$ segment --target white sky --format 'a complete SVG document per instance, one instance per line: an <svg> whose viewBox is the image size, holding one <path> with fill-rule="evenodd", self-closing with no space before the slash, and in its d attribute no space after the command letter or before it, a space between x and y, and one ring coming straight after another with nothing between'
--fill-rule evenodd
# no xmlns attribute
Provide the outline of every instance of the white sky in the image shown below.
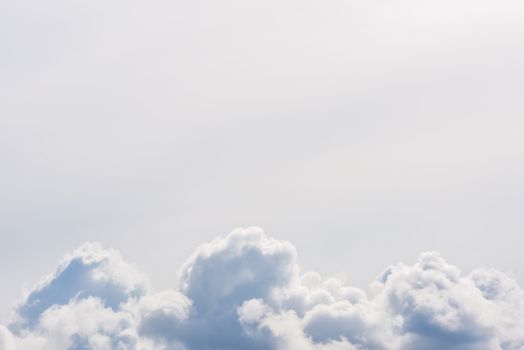
<svg viewBox="0 0 524 350"><path fill-rule="evenodd" d="M399 261L414 261L421 250L438 250L449 260L467 270L488 265L524 276L522 252L524 223L524 3L514 0L442 1L234 0L156 1L48 0L3 0L0 9L0 323L7 321L10 306L21 296L22 286L29 287L52 269L63 253L86 241L97 241L120 250L126 259L136 262L157 287L174 286L177 268L197 245L239 226L259 225L272 236L290 240L298 249L302 266L328 274L344 273L354 285L366 286L386 265Z"/></svg>

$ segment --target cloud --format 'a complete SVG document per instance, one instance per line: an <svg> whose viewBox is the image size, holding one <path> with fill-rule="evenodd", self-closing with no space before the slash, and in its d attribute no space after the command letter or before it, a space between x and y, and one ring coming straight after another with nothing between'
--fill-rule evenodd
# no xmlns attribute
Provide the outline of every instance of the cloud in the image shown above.
<svg viewBox="0 0 524 350"><path fill-rule="evenodd" d="M8 329L1 325L0 326L0 350L11 350L15 349L15 347L13 337L11 333Z"/></svg>
<svg viewBox="0 0 524 350"><path fill-rule="evenodd" d="M146 279L133 265L124 261L116 251L103 249L99 244L86 244L65 257L55 273L39 282L16 309L16 317L8 328L0 327L0 350L109 349L147 350L152 349L204 350L208 349L331 350L383 349L406 350L422 349L491 350L524 350L524 292L514 279L503 273L490 269L478 269L466 275L435 252L422 253L414 265L399 263L389 267L371 284L368 292L353 287L338 278L325 278L314 272L302 272L298 266L296 249L289 243L269 237L259 228L247 228L234 231L198 248L180 269L178 288L156 292L149 286Z"/></svg>
<svg viewBox="0 0 524 350"><path fill-rule="evenodd" d="M297 275L296 252L292 244L267 237L260 228L238 229L226 236L219 238L198 248L183 266L180 275L180 291L193 302L188 316L183 324L172 322L170 328L160 335L163 339L180 341L190 349L221 349L238 348L265 349L269 347L267 338L253 339L243 332L242 326L238 319L237 309L244 301L256 298L270 299L273 291L277 288L288 286Z"/></svg>
<svg viewBox="0 0 524 350"><path fill-rule="evenodd" d="M400 264L390 267L377 282L377 287L385 309L391 317L399 317L398 332L404 344L401 348L408 349L439 349L446 348L469 349L496 349L498 343L492 321L489 301L484 298L481 292L470 278L462 277L460 271L455 267L449 264L435 252L421 254L419 261L413 267Z"/></svg>
<svg viewBox="0 0 524 350"><path fill-rule="evenodd" d="M23 333L21 344L22 348L33 349L130 349L135 348L139 341L134 330L134 321L129 313L117 312L104 306L100 298L89 297L81 300L75 300L66 305L54 306L44 312L39 320L38 327L29 333Z"/></svg>
<svg viewBox="0 0 524 350"><path fill-rule="evenodd" d="M120 306L131 298L138 298L146 292L147 282L144 276L132 265L125 262L117 251L104 249L97 243L86 243L65 257L59 265L55 273L46 277L36 285L16 311L17 318L10 327L16 332L33 327L40 319L44 313L54 307L68 304L73 301L93 297L98 298L103 305L117 311Z"/></svg>

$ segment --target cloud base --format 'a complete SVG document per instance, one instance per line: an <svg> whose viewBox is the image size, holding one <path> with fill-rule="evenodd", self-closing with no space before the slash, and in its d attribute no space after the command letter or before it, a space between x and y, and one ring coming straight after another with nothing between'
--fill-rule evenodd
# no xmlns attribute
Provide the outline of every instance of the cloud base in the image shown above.
<svg viewBox="0 0 524 350"><path fill-rule="evenodd" d="M399 263L390 266L372 282L368 292L348 285L338 278L324 277L314 272L302 272L298 264L296 248L288 242L269 237L258 227L236 230L199 247L182 266L178 278L178 288L156 292L136 266L125 261L117 251L104 248L98 243L86 243L62 259L55 272L38 282L16 308L13 319L8 326L0 326L0 350L65 350L100 349L227 350L231 349L320 350L393 349L524 350L524 291L512 277L492 269L478 269L466 275L435 252L422 253L414 265Z"/></svg>

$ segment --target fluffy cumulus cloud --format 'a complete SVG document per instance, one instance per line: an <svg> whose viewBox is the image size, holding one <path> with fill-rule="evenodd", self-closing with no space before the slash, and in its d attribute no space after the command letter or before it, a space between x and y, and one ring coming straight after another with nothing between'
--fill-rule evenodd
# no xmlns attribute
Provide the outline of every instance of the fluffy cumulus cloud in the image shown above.
<svg viewBox="0 0 524 350"><path fill-rule="evenodd" d="M127 301L131 298L141 297L146 292L147 286L146 279L134 266L124 261L118 252L111 250L105 250L98 244L86 243L72 253L66 256L59 265L55 273L45 278L37 284L17 309L17 319L12 326L16 331L20 331L33 328L45 313L54 308L68 304L72 301L84 300L90 297L97 298L106 307L116 311Z"/></svg>
<svg viewBox="0 0 524 350"><path fill-rule="evenodd" d="M0 326L0 350L11 350L15 348L13 338L11 334L7 328L1 325Z"/></svg>
<svg viewBox="0 0 524 350"><path fill-rule="evenodd" d="M356 350L360 349L427 350L455 349L460 350L524 350L524 292L513 278L496 270L480 269L466 275L435 252L422 253L414 265L398 264L390 266L372 282L367 292L350 286L337 278L325 278L314 272L302 272L298 266L295 248L290 243L268 237L258 227L234 231L198 248L182 267L177 280L178 287L172 290L154 291L136 267L124 261L117 251L104 249L99 244L85 244L64 258L55 272L38 283L24 298L15 311L15 317L9 325L0 327L0 350L43 350L126 349L203 350L263 349L274 350Z"/></svg>

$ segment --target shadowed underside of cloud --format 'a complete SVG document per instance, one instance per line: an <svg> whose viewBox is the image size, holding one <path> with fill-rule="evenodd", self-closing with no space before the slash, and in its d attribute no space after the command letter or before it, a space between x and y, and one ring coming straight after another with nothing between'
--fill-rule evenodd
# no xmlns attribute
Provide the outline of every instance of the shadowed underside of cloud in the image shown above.
<svg viewBox="0 0 524 350"><path fill-rule="evenodd" d="M8 327L0 326L0 350L104 349L225 350L234 349L317 350L393 349L524 350L524 292L513 278L495 270L479 269L466 276L434 252L423 253L414 265L397 264L388 267L371 285L368 293L348 285L336 278L324 278L315 272L300 272L295 249L290 243L268 237L259 228L247 228L234 231L198 248L180 269L179 288L158 292L152 291L143 275L131 264L126 263L116 251L103 249L99 244L85 244L64 258L55 272L38 283L16 309L16 316Z"/></svg>

